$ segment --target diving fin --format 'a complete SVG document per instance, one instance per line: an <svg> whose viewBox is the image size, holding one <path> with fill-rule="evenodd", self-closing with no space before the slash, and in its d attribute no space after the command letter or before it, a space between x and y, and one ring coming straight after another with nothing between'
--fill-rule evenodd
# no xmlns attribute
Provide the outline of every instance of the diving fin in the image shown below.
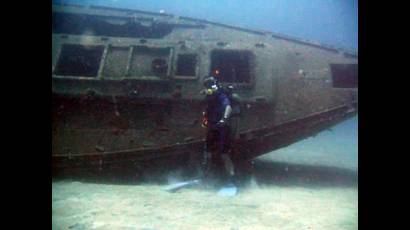
<svg viewBox="0 0 410 230"><path fill-rule="evenodd" d="M236 195L237 193L237 187L232 183L230 183L220 189L218 192L219 197L220 196L227 197L231 197Z"/></svg>
<svg viewBox="0 0 410 230"><path fill-rule="evenodd" d="M170 192L175 192L182 188L191 186L200 184L200 180L198 179L194 180L186 181L182 182L178 182L170 185L165 188L164 190Z"/></svg>

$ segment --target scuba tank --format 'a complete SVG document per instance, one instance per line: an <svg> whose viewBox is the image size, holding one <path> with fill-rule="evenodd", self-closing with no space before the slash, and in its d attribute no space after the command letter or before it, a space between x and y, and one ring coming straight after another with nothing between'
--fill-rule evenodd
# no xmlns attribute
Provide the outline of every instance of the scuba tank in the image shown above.
<svg viewBox="0 0 410 230"><path fill-rule="evenodd" d="M230 117L228 121L228 124L231 129L230 136L231 139L234 139L238 131L239 122L241 114L241 100L240 96L236 93L235 94L235 89L233 85L228 85L226 86L221 86L221 88L227 95L230 100L231 104L232 111Z"/></svg>
<svg viewBox="0 0 410 230"><path fill-rule="evenodd" d="M235 88L234 87L233 85L229 85L227 86L222 88L228 96L231 102L232 112L231 117L235 116L239 116L241 113L241 109L240 102L241 100L238 94L234 93Z"/></svg>

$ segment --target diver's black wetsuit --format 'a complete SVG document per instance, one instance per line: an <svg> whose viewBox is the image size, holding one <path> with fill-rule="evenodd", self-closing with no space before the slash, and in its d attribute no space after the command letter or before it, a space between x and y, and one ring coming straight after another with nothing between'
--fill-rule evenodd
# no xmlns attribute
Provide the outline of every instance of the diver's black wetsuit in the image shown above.
<svg viewBox="0 0 410 230"><path fill-rule="evenodd" d="M230 134L230 128L227 124L221 125L218 123L223 117L225 109L228 106L232 104L227 94L220 88L217 92L211 95L207 95L205 100L207 104L206 111L207 116L208 120L208 126L206 140L206 146L208 151L212 145L215 144L217 145L217 152L220 156L220 154L228 153L230 146L230 142L229 138Z"/></svg>

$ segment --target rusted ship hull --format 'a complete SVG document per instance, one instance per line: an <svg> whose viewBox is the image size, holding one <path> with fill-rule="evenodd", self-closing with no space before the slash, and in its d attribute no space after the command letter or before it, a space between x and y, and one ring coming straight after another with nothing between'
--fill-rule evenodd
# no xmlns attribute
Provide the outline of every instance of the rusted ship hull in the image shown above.
<svg viewBox="0 0 410 230"><path fill-rule="evenodd" d="M61 154L56 150L52 157L53 169L56 174L62 174L84 170L94 172L105 170L120 169L136 170L146 162L162 160L179 164L191 159L200 157L204 146L204 139L188 137L182 142L158 144L154 146L140 142L139 145L121 149L112 149L116 141L133 143L137 139L141 137L130 131L132 128L129 123L131 119L126 122L111 114L111 127L92 129L81 126L81 128L65 130L67 132L77 132L66 135L78 137L83 141L72 142L81 150L88 149L90 151L81 153L76 152ZM259 128L236 132L236 138L233 143L233 161L245 161L286 146L325 130L357 114L357 102L347 105L339 106L331 109L279 124L266 125ZM178 133L180 130L170 130L163 122L158 124L158 115L153 115L151 121L155 126L147 135ZM187 126L193 127L199 125L199 119L193 119ZM53 135L56 139L61 129L55 126ZM104 135L111 140L102 144L101 139ZM158 112L164 112L164 105L154 105L159 108ZM102 112L104 117L109 117L106 113L111 109L107 109ZM132 105L136 106L135 102L126 104L128 108ZM204 130L200 130L199 137L204 136ZM90 136L99 137L90 141ZM66 146L68 144L56 143L60 146ZM54 111L54 115L58 116L59 111ZM123 106L116 105L117 110ZM64 143L64 135L60 135ZM167 106L173 106L170 101ZM115 106L111 103L107 102L111 106ZM104 103L99 102L100 106ZM55 120L54 124L59 122ZM88 103L83 101L81 103Z"/></svg>

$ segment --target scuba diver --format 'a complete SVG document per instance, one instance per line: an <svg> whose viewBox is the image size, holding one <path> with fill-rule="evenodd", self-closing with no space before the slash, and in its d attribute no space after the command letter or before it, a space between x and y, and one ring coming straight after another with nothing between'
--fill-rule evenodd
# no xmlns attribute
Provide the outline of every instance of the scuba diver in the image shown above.
<svg viewBox="0 0 410 230"><path fill-rule="evenodd" d="M172 184L166 187L165 190L170 192L174 192L184 187L201 184L204 179L208 178L208 174L216 163L212 158L221 159L224 165L225 172L228 179L218 191L218 195L223 196L235 196L237 193L237 180L234 165L230 156L232 152L231 144L233 132L235 134L236 127L234 124L235 116L239 114L237 103L239 98L235 98L233 94L232 95L233 86L229 86L226 88L219 84L216 78L212 76L205 76L203 82L205 89L201 91L206 93L205 99L206 109L203 113L202 127L207 128L206 140L202 157L202 159L199 165L195 164L191 165L199 172L199 179L180 182Z"/></svg>
<svg viewBox="0 0 410 230"><path fill-rule="evenodd" d="M205 76L203 83L205 88L206 98L205 96L206 109L203 113L203 117L202 126L207 128L206 140L204 152L203 168L205 168L204 172L205 177L209 169L212 159L211 148L215 149L216 154L222 159L228 178L228 183L235 184L235 172L233 163L230 156L231 148L231 139L230 135L232 130L228 122L232 113L232 101L227 91L220 85L215 77L211 76Z"/></svg>

